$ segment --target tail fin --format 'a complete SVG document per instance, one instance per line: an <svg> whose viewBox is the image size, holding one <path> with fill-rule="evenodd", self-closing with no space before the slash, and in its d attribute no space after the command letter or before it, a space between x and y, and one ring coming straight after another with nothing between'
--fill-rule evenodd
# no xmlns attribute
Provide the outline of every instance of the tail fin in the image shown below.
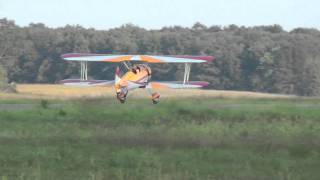
<svg viewBox="0 0 320 180"><path fill-rule="evenodd" d="M115 84L119 82L121 78L120 76L121 76L120 72L120 68L118 67L117 66L115 73Z"/></svg>

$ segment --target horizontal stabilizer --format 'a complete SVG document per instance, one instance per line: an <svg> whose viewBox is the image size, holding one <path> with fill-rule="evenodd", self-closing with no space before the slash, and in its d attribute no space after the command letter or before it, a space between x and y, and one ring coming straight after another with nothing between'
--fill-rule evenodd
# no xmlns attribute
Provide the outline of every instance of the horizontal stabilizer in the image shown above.
<svg viewBox="0 0 320 180"><path fill-rule="evenodd" d="M101 54L79 53L70 53L68 54L62 54L61 58L68 61L87 61L108 62L112 62L133 61L139 61L151 63L199 63L210 62L214 60L214 57L210 56L200 56L182 55L168 56L146 55L121 55L105 54Z"/></svg>
<svg viewBox="0 0 320 180"><path fill-rule="evenodd" d="M209 85L209 83L204 81L190 81L184 84L183 82L179 81L165 81L161 82L150 82L151 88L156 89L164 89L168 88L173 89L185 89L200 88L205 87Z"/></svg>
<svg viewBox="0 0 320 180"><path fill-rule="evenodd" d="M114 84L114 81L112 80L90 80L74 79L64 79L66 80L62 80L58 83L70 86L79 86L83 87L98 86L110 86Z"/></svg>

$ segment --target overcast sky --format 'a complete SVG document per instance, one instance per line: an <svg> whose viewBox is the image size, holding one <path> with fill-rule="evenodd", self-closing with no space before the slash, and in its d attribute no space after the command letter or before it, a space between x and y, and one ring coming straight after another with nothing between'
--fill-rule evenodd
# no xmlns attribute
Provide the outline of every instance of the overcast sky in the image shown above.
<svg viewBox="0 0 320 180"><path fill-rule="evenodd" d="M131 23L149 29L158 29L164 26L170 26L175 25L191 27L196 22L200 22L208 26L215 25L225 26L231 24L250 26L279 24L288 30L298 27L307 27L320 28L320 0L49 0L0 0L0 17L5 17L15 21L17 25L25 26L32 22L35 23L40 22L45 24L50 27L60 27L69 24L74 25L78 24L85 27L92 27L98 29L107 29L117 27L127 23Z"/></svg>

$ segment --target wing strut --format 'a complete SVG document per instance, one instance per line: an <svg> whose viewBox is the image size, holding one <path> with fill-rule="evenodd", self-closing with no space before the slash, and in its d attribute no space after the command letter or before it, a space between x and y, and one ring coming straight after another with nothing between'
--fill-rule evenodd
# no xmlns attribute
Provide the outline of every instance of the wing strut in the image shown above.
<svg viewBox="0 0 320 180"><path fill-rule="evenodd" d="M88 74L87 61L81 61L80 66L81 67L80 70L80 79L83 80L88 80Z"/></svg>
<svg viewBox="0 0 320 180"><path fill-rule="evenodd" d="M185 67L184 76L183 84L186 84L189 80L191 68L191 64L189 63L185 63Z"/></svg>
<svg viewBox="0 0 320 180"><path fill-rule="evenodd" d="M123 63L127 69L128 70L130 70L130 66L132 65L128 65L125 60L124 62L123 60Z"/></svg>

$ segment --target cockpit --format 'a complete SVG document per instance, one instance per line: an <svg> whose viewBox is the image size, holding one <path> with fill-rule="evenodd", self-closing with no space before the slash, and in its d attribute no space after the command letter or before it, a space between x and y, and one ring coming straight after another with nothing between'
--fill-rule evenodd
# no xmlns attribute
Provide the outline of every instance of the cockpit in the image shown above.
<svg viewBox="0 0 320 180"><path fill-rule="evenodd" d="M139 65L134 65L131 69L131 71L135 74L140 74L142 72L146 72L149 76L151 75L151 71L150 67L146 66L148 65L141 64L137 64Z"/></svg>
<svg viewBox="0 0 320 180"><path fill-rule="evenodd" d="M134 74L139 74L141 71L142 70L140 66L136 65L134 65L131 70Z"/></svg>

